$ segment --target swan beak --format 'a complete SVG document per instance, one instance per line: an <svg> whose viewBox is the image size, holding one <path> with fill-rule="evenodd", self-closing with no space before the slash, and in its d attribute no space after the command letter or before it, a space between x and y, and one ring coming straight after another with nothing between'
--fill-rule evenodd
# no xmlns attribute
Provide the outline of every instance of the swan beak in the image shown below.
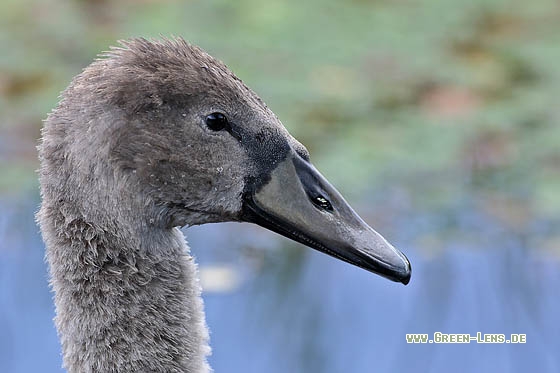
<svg viewBox="0 0 560 373"><path fill-rule="evenodd" d="M244 195L242 220L254 223L339 259L394 281L408 284L411 276L411 266L406 256L394 247L383 237L364 222L354 211L335 188L318 172L312 164L302 158L291 150L287 157L272 170L266 182L258 186L250 186Z"/></svg>

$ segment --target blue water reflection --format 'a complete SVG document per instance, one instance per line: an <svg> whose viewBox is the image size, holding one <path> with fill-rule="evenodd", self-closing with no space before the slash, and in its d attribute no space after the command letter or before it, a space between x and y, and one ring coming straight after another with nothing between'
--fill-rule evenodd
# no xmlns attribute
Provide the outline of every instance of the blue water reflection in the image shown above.
<svg viewBox="0 0 560 373"><path fill-rule="evenodd" d="M452 233L442 234L442 225L450 220L439 213L415 215L408 212L396 213L390 221L392 242L405 250L413 264L413 279L407 287L383 279L314 251L289 242L257 227L233 223L202 226L186 230L189 242L202 270L218 264L233 269L240 278L239 286L228 292L206 292L204 296L213 349L210 361L216 372L403 372L407 371L432 372L559 371L560 327L557 323L560 303L556 287L560 280L560 265L557 257L536 247L542 239L552 235L557 227L543 222L530 231L515 234L470 206L462 206L454 213ZM52 320L54 309L48 288L43 244L32 219L39 198L33 194L26 199L0 200L0 372L60 372L60 349ZM437 331L448 333L527 333L527 343L522 345L502 344L406 344L405 333L432 333ZM431 234L445 238L435 242Z"/></svg>

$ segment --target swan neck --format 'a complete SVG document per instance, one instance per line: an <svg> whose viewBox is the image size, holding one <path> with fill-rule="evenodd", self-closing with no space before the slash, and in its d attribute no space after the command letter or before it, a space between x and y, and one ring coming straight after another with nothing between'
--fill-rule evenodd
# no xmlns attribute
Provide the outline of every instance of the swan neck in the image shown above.
<svg viewBox="0 0 560 373"><path fill-rule="evenodd" d="M164 372L209 372L206 357L209 353L207 329L205 323L196 266L181 232L176 228L166 229L139 224L142 229L119 227L117 222L110 223L88 220L78 207L53 202L44 196L38 219L47 246L46 258L50 268L51 284L55 294L56 315L55 322L61 339L64 365L68 372L110 372L141 371Z"/></svg>

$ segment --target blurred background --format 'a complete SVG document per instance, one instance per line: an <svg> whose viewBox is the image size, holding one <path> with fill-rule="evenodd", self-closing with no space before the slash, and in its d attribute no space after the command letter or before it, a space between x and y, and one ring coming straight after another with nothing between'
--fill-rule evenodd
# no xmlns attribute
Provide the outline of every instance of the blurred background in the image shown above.
<svg viewBox="0 0 560 373"><path fill-rule="evenodd" d="M560 372L560 300L557 287L560 279L560 3L555 0L351 0L266 1L66 0L5 0L0 3L0 373L61 372L60 347L52 321L54 308L48 285L43 244L33 217L39 205L36 148L42 122L74 75L117 40L133 36L181 36L220 58L265 100L295 137L308 147L317 166L371 225L407 254L413 265L413 279L406 288L247 224L216 224L185 230L200 267L213 352L210 362L217 372L449 372L495 372ZM527 333L527 344L406 345L405 333L437 333Z"/></svg>

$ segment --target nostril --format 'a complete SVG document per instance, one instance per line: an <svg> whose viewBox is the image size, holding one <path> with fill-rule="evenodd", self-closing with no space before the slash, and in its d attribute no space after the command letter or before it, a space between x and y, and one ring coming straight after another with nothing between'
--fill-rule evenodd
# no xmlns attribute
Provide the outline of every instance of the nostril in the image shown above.
<svg viewBox="0 0 560 373"><path fill-rule="evenodd" d="M322 209L325 210L332 212L333 210L332 204L324 197L321 195L318 195L314 196L309 196L313 204Z"/></svg>

